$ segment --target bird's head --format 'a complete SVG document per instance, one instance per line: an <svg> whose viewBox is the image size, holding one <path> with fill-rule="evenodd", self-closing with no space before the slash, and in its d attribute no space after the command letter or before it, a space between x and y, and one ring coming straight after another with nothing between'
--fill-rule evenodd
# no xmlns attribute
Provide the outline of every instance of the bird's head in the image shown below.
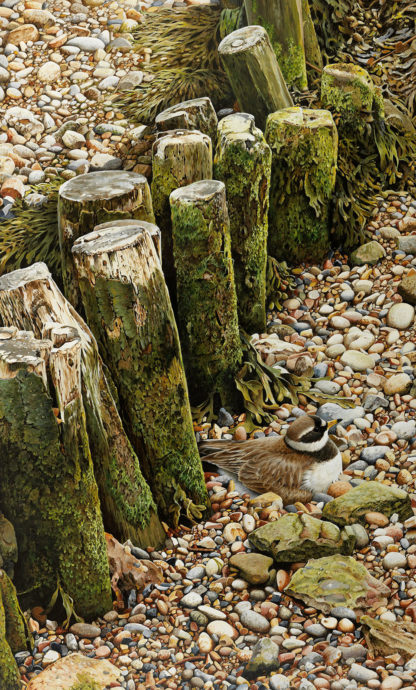
<svg viewBox="0 0 416 690"><path fill-rule="evenodd" d="M337 420L327 422L316 415L302 415L295 420L288 428L285 438L286 443L295 450L306 452L315 452L320 450L325 446L328 441L328 433L330 428L337 423Z"/></svg>

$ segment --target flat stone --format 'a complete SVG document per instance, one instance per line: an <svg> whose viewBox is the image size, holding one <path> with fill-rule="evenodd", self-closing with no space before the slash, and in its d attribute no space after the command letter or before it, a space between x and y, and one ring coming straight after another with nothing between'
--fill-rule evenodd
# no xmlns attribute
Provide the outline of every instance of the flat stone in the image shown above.
<svg viewBox="0 0 416 690"><path fill-rule="evenodd" d="M80 622L73 624L70 628L70 632L82 638L87 638L94 639L100 635L100 628L95 625Z"/></svg>
<svg viewBox="0 0 416 690"><path fill-rule="evenodd" d="M118 87L118 91L126 91L131 90L137 87L142 83L144 75L142 71L136 70L135 71L131 71L121 78Z"/></svg>
<svg viewBox="0 0 416 690"><path fill-rule="evenodd" d="M392 426L391 430L396 434L399 439L409 440L415 436L416 436L416 424L415 420L408 420L410 421L397 422Z"/></svg>
<svg viewBox="0 0 416 690"><path fill-rule="evenodd" d="M389 552L383 559L383 567L387 570L398 568L406 568L407 562L406 556L399 552Z"/></svg>
<svg viewBox="0 0 416 690"><path fill-rule="evenodd" d="M273 641L268 638L262 638L254 646L251 659L246 666L243 675L247 678L258 678L259 676L268 675L273 671L278 669L280 665L279 658L279 648Z"/></svg>
<svg viewBox="0 0 416 690"><path fill-rule="evenodd" d="M207 630L208 634L213 635L217 635L220 639L222 636L226 636L234 640L238 637L238 631L234 628L228 623L225 621L214 620L207 624Z"/></svg>
<svg viewBox="0 0 416 690"><path fill-rule="evenodd" d="M398 238L397 243L399 249L405 252L405 254L411 254L416 255L416 235L409 235L411 236L406 236Z"/></svg>
<svg viewBox="0 0 416 690"><path fill-rule="evenodd" d="M343 426L347 426L357 418L361 418L365 416L365 411L363 407L359 406L352 408L343 408L336 403L326 403L319 407L317 414L318 416L327 421L338 419L342 421L340 422Z"/></svg>
<svg viewBox="0 0 416 690"><path fill-rule="evenodd" d="M60 75L60 68L58 64L52 61L47 61L39 68L37 76L40 81L44 83L50 83L56 81Z"/></svg>
<svg viewBox="0 0 416 690"><path fill-rule="evenodd" d="M262 584L268 582L270 576L269 571L273 564L273 558L257 553L239 553L232 556L229 561L230 566L239 570L240 574L243 579L251 584Z"/></svg>
<svg viewBox="0 0 416 690"><path fill-rule="evenodd" d="M397 290L405 302L410 303L408 304L416 305L416 274L411 274L413 275L408 275L403 278L400 283Z"/></svg>
<svg viewBox="0 0 416 690"><path fill-rule="evenodd" d="M84 683L90 687L98 687L102 688L119 685L123 682L123 676L118 668L109 661L104 659L93 659L78 653L75 653L60 659L32 679L27 686L27 690L50 690L59 688L59 690L70 690L79 683L80 676Z"/></svg>
<svg viewBox="0 0 416 690"><path fill-rule="evenodd" d="M76 37L67 41L66 45L76 47L85 52L94 52L99 49L103 49L105 46L103 42L100 39L91 37Z"/></svg>
<svg viewBox="0 0 416 690"><path fill-rule="evenodd" d="M348 678L356 681L361 683L364 682L364 683L374 679L378 679L378 674L374 671L363 666L355 663L353 663L348 673Z"/></svg>
<svg viewBox="0 0 416 690"><path fill-rule="evenodd" d="M401 330L407 329L413 322L415 317L415 310L413 306L404 302L393 305L390 309L387 315L387 325L394 328Z"/></svg>
<svg viewBox="0 0 416 690"><path fill-rule="evenodd" d="M241 611L240 616L241 623L250 630L255 632L262 633L267 633L270 628L270 622L262 615L250 609L247 608Z"/></svg>
<svg viewBox="0 0 416 690"><path fill-rule="evenodd" d="M384 384L384 392L386 395L403 394L407 393L412 384L412 380L408 374L404 373L395 374L386 380Z"/></svg>
<svg viewBox="0 0 416 690"><path fill-rule="evenodd" d="M190 592L184 596L180 601L180 605L186 608L196 608L202 604L203 599L198 593L194 592Z"/></svg>
<svg viewBox="0 0 416 690"><path fill-rule="evenodd" d="M363 352L352 350L350 350L343 353L341 357L341 363L345 366L349 366L354 371L360 372L369 369L373 369L375 365L374 359L369 355Z"/></svg>
<svg viewBox="0 0 416 690"><path fill-rule="evenodd" d="M408 493L393 485L388 486L379 482L371 481L363 483L325 505L323 509L323 517L341 526L357 522L365 523L365 515L372 511L381 513L389 517L396 512L401 520L408 519L413 513Z"/></svg>

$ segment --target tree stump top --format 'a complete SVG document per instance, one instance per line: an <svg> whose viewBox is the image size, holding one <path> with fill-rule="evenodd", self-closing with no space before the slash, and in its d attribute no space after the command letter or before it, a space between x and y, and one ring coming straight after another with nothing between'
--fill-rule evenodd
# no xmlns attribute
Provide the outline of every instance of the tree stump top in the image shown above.
<svg viewBox="0 0 416 690"><path fill-rule="evenodd" d="M144 221L115 221L97 226L94 231L78 238L73 245L72 252L75 254L85 254L91 256L114 252L135 246L142 241L144 233L148 233L152 237L160 234L157 226Z"/></svg>
<svg viewBox="0 0 416 690"><path fill-rule="evenodd" d="M170 130L158 132L156 139L153 145L153 152L155 156L164 157L165 153L165 149L169 146L181 144L183 145L187 145L204 142L208 146L210 141L210 137L198 130L174 129L175 130Z"/></svg>
<svg viewBox="0 0 416 690"><path fill-rule="evenodd" d="M46 373L46 360L52 348L52 343L48 340L37 340L32 332L18 331L12 335L9 329L0 328L0 379L9 379L13 378L17 375L18 371L22 369L36 373L42 377L46 385L47 378Z"/></svg>
<svg viewBox="0 0 416 690"><path fill-rule="evenodd" d="M218 132L220 137L224 137L229 141L242 140L255 142L261 132L256 126L254 116L247 113L233 113L220 120L218 127Z"/></svg>
<svg viewBox="0 0 416 690"><path fill-rule="evenodd" d="M167 116L175 114L176 115L180 112L192 108L198 109L199 108L213 108L211 101L209 97L202 97L198 98L192 99L178 103L167 108L157 115L155 122L157 126L158 121L164 120Z"/></svg>
<svg viewBox="0 0 416 690"><path fill-rule="evenodd" d="M334 128L335 124L331 113L327 110L320 109L314 110L296 106L283 109L269 115L268 120L268 128L271 124L284 127L286 125L302 128L310 130L319 129L323 127Z"/></svg>
<svg viewBox="0 0 416 690"><path fill-rule="evenodd" d="M365 87L374 86L372 80L368 72L363 68L355 64L345 63L333 63L325 66L323 72L324 75L328 75L341 85L342 84L347 84L356 81L362 82L367 86Z"/></svg>
<svg viewBox="0 0 416 690"><path fill-rule="evenodd" d="M69 180L62 184L59 190L59 196L69 201L82 203L88 201L93 201L101 199L109 199L126 194L133 190L136 186L146 184L147 180L144 176L137 173L126 171L100 171L77 176Z"/></svg>
<svg viewBox="0 0 416 690"><path fill-rule="evenodd" d="M262 26L256 25L249 25L251 26L244 27L233 32L224 38L219 45L218 50L220 55L223 54L227 55L241 53L263 42L269 42L267 31Z"/></svg>
<svg viewBox="0 0 416 690"><path fill-rule="evenodd" d="M0 291L5 291L14 290L34 280L50 279L51 275L47 266L44 262L37 262L24 269L18 269L10 273L0 277Z"/></svg>
<svg viewBox="0 0 416 690"><path fill-rule="evenodd" d="M203 180L191 184L185 187L176 189L170 196L171 201L180 201L192 203L201 202L208 202L214 197L219 194L225 194L225 187L224 183L216 180Z"/></svg>

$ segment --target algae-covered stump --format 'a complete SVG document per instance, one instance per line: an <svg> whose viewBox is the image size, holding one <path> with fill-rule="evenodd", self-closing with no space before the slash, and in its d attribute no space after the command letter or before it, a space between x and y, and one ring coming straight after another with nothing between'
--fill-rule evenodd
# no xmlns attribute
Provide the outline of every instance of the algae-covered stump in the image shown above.
<svg viewBox="0 0 416 690"><path fill-rule="evenodd" d="M219 53L241 111L255 115L256 125L263 130L266 123L267 116L277 110L291 106L293 103L282 74L267 32L262 26L248 26L233 32L223 39L218 48Z"/></svg>
<svg viewBox="0 0 416 690"><path fill-rule="evenodd" d="M179 495L183 493L195 504L205 507L207 498L201 465L194 435L187 388L178 334L173 312L159 259L149 230L154 233L155 228L144 222L128 227L118 227L117 222L111 227L98 229L74 242L73 253L81 293L88 322L100 345L100 350L116 384L119 393L121 413L128 435L140 457L142 469L152 488L153 496L164 518L171 521L181 502Z"/></svg>
<svg viewBox="0 0 416 690"><path fill-rule="evenodd" d="M236 395L234 377L241 363L242 357L238 323L236 294L231 249L230 227L226 203L225 186L221 181L204 180L175 191L171 194L172 222L174 253L177 276L178 310L178 323L184 355L186 372L192 400L201 402L214 392L219 393L223 404L234 407Z"/></svg>
<svg viewBox="0 0 416 690"><path fill-rule="evenodd" d="M325 110L312 110L293 107L274 113L268 117L265 138L272 150L272 172L270 196L269 227L269 254L278 260L286 260L292 263L298 263L304 260L319 262L329 249L329 238L331 199L335 185L338 143L337 131L331 113Z"/></svg>
<svg viewBox="0 0 416 690"><path fill-rule="evenodd" d="M19 545L19 556L15 577L18 589L25 592L25 602L47 604L59 581L64 591L73 598L75 611L83 617L92 618L107 612L112 602L104 530L87 434L81 388L81 342L71 334L69 340L59 345L50 340L38 340L30 333L7 328L0 331L0 452L2 460L0 468L0 504L14 524Z"/></svg>
<svg viewBox="0 0 416 690"><path fill-rule="evenodd" d="M94 471L98 486L102 513L106 530L123 540L131 539L133 543L143 546L160 545L164 539L164 531L156 513L156 507L151 495L150 489L143 477L137 457L124 430L113 396L114 387L110 387L104 372L96 341L88 327L58 289L45 264L37 263L28 268L15 271L0 279L0 314L5 325L33 331L38 338L48 334L51 323L74 329L81 340L81 360L82 390L89 442L94 465Z"/></svg>
<svg viewBox="0 0 416 690"><path fill-rule="evenodd" d="M77 288L71 251L74 241L79 237L92 231L95 226L106 221L133 218L153 223L154 219L150 189L145 177L136 173L124 171L104 171L77 176L64 183L59 190L58 213L59 240L61 253L63 281L65 295L77 310L80 305L79 293Z"/></svg>
<svg viewBox="0 0 416 690"><path fill-rule="evenodd" d="M377 117L383 118L383 99L367 71L357 65L344 63L329 64L323 70L321 86L321 101L323 106L339 117L340 132L347 132L355 138L360 136L367 135L367 120Z"/></svg>
<svg viewBox="0 0 416 690"><path fill-rule="evenodd" d="M181 129L190 130L197 130L209 136L215 143L216 134L216 130L218 122L216 113L211 101L208 97L202 97L179 103L165 110L158 115L155 121L158 131L165 131Z"/></svg>
<svg viewBox="0 0 416 690"><path fill-rule="evenodd" d="M153 145L153 176L151 188L156 222L160 229L162 241L162 264L165 277L174 307L176 300L176 276L173 257L172 230L169 196L176 189L200 180L212 178L212 142L209 136L198 131L182 130L161 133Z"/></svg>
<svg viewBox="0 0 416 690"><path fill-rule="evenodd" d="M289 85L294 86L301 90L307 89L307 80L304 47L302 0L245 0L245 6L249 25L261 25L266 29L280 66L284 79Z"/></svg>
<svg viewBox="0 0 416 690"><path fill-rule="evenodd" d="M266 273L269 197L271 166L271 151L259 129L255 127L254 116L247 114L236 113L228 116L221 120L218 127L218 140L214 163L214 176L225 183L230 225L231 239L238 307L239 324L249 332L262 332L266 324Z"/></svg>
<svg viewBox="0 0 416 690"><path fill-rule="evenodd" d="M26 631L26 625L17 600L16 591L13 584L4 571L0 569L0 687L3 690L21 690L21 678L18 667L13 655L28 648L28 637Z"/></svg>

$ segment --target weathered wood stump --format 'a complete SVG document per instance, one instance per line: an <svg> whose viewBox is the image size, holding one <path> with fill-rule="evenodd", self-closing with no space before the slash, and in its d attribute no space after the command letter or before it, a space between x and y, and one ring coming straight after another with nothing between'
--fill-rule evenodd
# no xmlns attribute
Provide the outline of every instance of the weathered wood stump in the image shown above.
<svg viewBox="0 0 416 690"><path fill-rule="evenodd" d="M186 382L177 328L162 270L151 236L156 229L145 222L137 223L136 227L119 227L116 221L111 228L98 229L76 241L72 250L87 320L100 345L100 350L118 388L122 416L128 435L141 459L141 467L152 488L153 496L164 518L170 520L178 507L178 492L182 492L195 504L206 507L207 495L193 428Z"/></svg>
<svg viewBox="0 0 416 690"><path fill-rule="evenodd" d="M13 655L20 651L25 651L28 647L30 641L30 637L27 632L25 621L21 612L17 598L15 587L4 571L0 569L0 687L4 690L21 690L21 678L18 667Z"/></svg>
<svg viewBox="0 0 416 690"><path fill-rule="evenodd" d="M162 251L162 262L163 270L174 307L176 306L176 275L173 256L171 213L169 199L171 192L178 188L200 180L212 178L212 142L209 136L198 131L176 130L171 132L161 133L153 145L153 177L151 186L154 210L157 224L161 231Z"/></svg>
<svg viewBox="0 0 416 690"><path fill-rule="evenodd" d="M266 28L286 83L302 90L307 89L307 80L303 36L302 0L245 0L245 6L249 25L260 25Z"/></svg>
<svg viewBox="0 0 416 690"><path fill-rule="evenodd" d="M248 26L233 32L223 39L218 48L219 53L233 90L241 110L254 115L258 127L264 129L268 115L280 109L294 105L283 77L275 54L266 30L260 26Z"/></svg>
<svg viewBox="0 0 416 690"><path fill-rule="evenodd" d="M366 123L368 118L374 116L383 118L383 99L367 71L357 65L344 63L329 64L323 70L321 86L321 99L323 106L339 117L339 125L342 130L347 131L357 137L366 133Z"/></svg>
<svg viewBox="0 0 416 690"><path fill-rule="evenodd" d="M221 9L237 9L243 6L244 0L220 0L220 5Z"/></svg>
<svg viewBox="0 0 416 690"><path fill-rule="evenodd" d="M316 67L322 71L323 65L323 60L314 24L311 13L309 0L302 0L303 29L305 57L306 61L310 63L310 66Z"/></svg>
<svg viewBox="0 0 416 690"><path fill-rule="evenodd" d="M209 136L215 144L217 126L218 122L215 110L209 97L202 97L179 103L166 109L157 116L155 121L158 131L170 131L179 129L192 130L197 130Z"/></svg>
<svg viewBox="0 0 416 690"><path fill-rule="evenodd" d="M237 305L231 250L230 227L225 194L225 185L219 181L204 180L174 191L171 195L172 220L174 255L177 274L178 310L178 322L191 398L196 402L206 399L210 393L219 392L223 404L234 406L236 398L234 376L241 363L242 355L238 326Z"/></svg>
<svg viewBox="0 0 416 690"><path fill-rule="evenodd" d="M76 309L81 305L75 277L71 251L74 241L79 237L92 231L95 226L106 221L130 218L138 219L153 223L154 219L150 189L145 177L136 173L124 171L103 171L77 176L64 183L59 190L58 215L59 237L62 261L63 282L65 295Z"/></svg>
<svg viewBox="0 0 416 690"><path fill-rule="evenodd" d="M26 603L40 602L46 605L59 582L66 593L73 598L76 613L90 619L107 612L112 604L104 530L88 440L81 389L81 344L79 339L71 339L56 348L51 340L36 340L32 333L11 332L11 328L1 332L0 339L0 453L2 460L0 467L0 505L15 527L19 549L15 578L19 590L26 593L23 598Z"/></svg>
<svg viewBox="0 0 416 690"><path fill-rule="evenodd" d="M253 115L237 113L226 117L220 121L218 128L218 140L214 163L214 176L225 183L230 224L231 240L237 298L239 323L250 333L263 331L266 324L266 276L269 197L271 166L271 151L259 129L255 127Z"/></svg>
<svg viewBox="0 0 416 690"><path fill-rule="evenodd" d="M159 545L164 541L164 531L158 517L150 489L141 472L138 459L126 435L108 382L105 375L95 339L85 323L58 289L45 264L37 263L28 268L12 272L0 279L0 317L5 325L32 330L38 338L49 335L51 327L64 326L74 329L81 341L82 394L86 415L87 429L105 528L122 540L130 539L134 543L142 546Z"/></svg>
<svg viewBox="0 0 416 690"><path fill-rule="evenodd" d="M272 175L270 195L269 228L269 254L279 260L284 259L297 264L303 260L318 261L323 258L329 247L330 203L335 184L338 140L336 127L330 112L323 110L312 110L296 107L283 110L270 115L267 122L265 137L272 150Z"/></svg>

